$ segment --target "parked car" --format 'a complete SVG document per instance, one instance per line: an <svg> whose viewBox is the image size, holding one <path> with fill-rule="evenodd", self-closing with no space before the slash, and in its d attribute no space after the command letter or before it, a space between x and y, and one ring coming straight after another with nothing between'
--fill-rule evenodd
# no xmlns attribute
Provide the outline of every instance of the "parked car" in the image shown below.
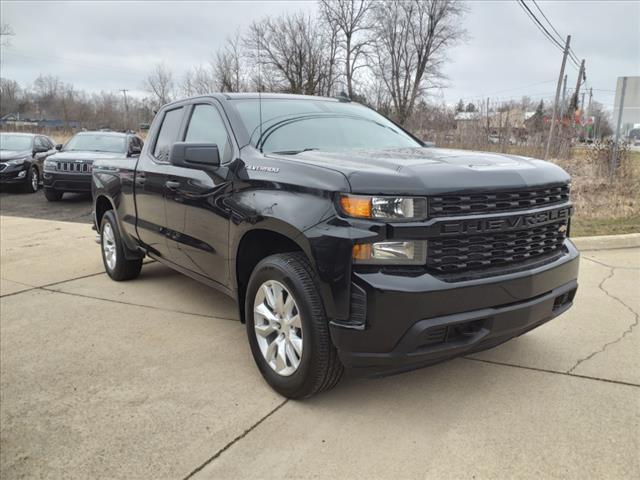
<svg viewBox="0 0 640 480"><path fill-rule="evenodd" d="M140 138L133 134L104 131L98 132L81 132L76 134L64 145L57 145L58 152L50 157L44 164L44 187L45 197L50 201L57 201L61 200L65 192L91 192L91 174L93 162L98 159L110 159L115 161L138 156L144 143Z"/></svg>
<svg viewBox="0 0 640 480"><path fill-rule="evenodd" d="M371 376L400 372L493 347L549 321L569 308L576 293L579 253L568 238L572 208L569 196L569 175L556 165L523 157L424 147L420 141L394 123L363 105L333 99L287 95L219 94L178 101L162 107L154 120L140 158L95 161L93 173L94 218L106 273L116 281L132 279L139 275L145 255L234 297L246 328L251 352L262 375L275 390L290 398L306 397L336 385L345 367L354 373Z"/></svg>
<svg viewBox="0 0 640 480"><path fill-rule="evenodd" d="M41 182L43 169L43 163L46 158L55 153L54 142L48 137L43 135L26 133L0 133L0 184L4 185L13 184L20 184L25 192L32 193L37 191Z"/></svg>

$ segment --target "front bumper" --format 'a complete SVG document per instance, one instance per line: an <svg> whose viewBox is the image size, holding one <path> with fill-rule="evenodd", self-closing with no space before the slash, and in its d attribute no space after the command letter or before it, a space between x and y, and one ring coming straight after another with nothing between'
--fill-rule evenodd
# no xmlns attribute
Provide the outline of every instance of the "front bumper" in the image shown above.
<svg viewBox="0 0 640 480"><path fill-rule="evenodd" d="M63 192L91 192L92 176L91 172L87 174L79 173L65 173L46 171L45 170L43 178L44 187L47 188Z"/></svg>
<svg viewBox="0 0 640 480"><path fill-rule="evenodd" d="M7 167L3 169L0 173L0 184L12 184L23 183L27 181L27 174L29 166L19 166L15 167Z"/></svg>
<svg viewBox="0 0 640 480"><path fill-rule="evenodd" d="M353 280L365 297L361 303L366 304L366 322L364 330L336 322L330 324L332 338L343 364L356 375L377 376L410 370L462 355L490 348L528 331L550 320L570 308L577 288L579 253L570 241L565 240L566 253L561 257L543 266L505 275L458 282L446 282L426 273L416 276L378 272L353 274Z"/></svg>

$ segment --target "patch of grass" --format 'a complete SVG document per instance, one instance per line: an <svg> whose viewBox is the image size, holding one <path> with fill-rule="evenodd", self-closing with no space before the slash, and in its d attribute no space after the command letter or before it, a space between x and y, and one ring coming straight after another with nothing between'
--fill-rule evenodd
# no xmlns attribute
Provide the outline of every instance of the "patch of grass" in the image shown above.
<svg viewBox="0 0 640 480"><path fill-rule="evenodd" d="M640 232L640 216L634 216L618 218L591 219L584 218L577 216L571 220L571 237L603 235L615 235L632 233L636 233Z"/></svg>

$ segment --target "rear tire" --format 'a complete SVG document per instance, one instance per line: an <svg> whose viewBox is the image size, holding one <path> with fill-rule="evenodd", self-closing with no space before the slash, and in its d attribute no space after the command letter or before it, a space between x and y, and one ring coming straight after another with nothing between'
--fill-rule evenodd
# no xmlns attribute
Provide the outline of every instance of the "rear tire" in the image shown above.
<svg viewBox="0 0 640 480"><path fill-rule="evenodd" d="M56 190L48 188L45 188L44 191L45 197L48 201L52 202L56 202L61 200L63 196L63 192Z"/></svg>
<svg viewBox="0 0 640 480"><path fill-rule="evenodd" d="M26 193L33 193L37 192L39 185L40 178L39 173L37 167L31 166L28 171L26 177L25 182L23 186L23 191Z"/></svg>
<svg viewBox="0 0 640 480"><path fill-rule="evenodd" d="M334 387L342 376L343 368L330 337L328 322L320 295L314 270L302 252L275 254L264 259L255 267L248 284L245 303L245 314L248 339L255 362L268 384L281 395L294 399L305 398ZM274 292L282 295L279 301L273 296ZM283 351L282 359L275 358ZM284 313L288 306L290 315ZM289 323L292 316L297 318ZM279 305L272 309L271 304Z"/></svg>
<svg viewBox="0 0 640 480"><path fill-rule="evenodd" d="M104 267L107 274L115 281L124 281L134 279L139 275L142 265L142 258L131 260L125 259L125 247L122 241L113 210L109 210L103 216L100 229L101 249Z"/></svg>

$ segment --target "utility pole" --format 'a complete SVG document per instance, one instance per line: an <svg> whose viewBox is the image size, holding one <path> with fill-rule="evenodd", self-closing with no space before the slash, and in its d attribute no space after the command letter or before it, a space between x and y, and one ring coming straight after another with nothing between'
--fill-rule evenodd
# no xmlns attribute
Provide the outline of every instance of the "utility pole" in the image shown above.
<svg viewBox="0 0 640 480"><path fill-rule="evenodd" d="M585 69L585 61L586 60L582 59L576 83L576 88L571 100L571 104L569 110L569 120L570 124L573 128L571 134L574 135L576 130L575 114L578 109L579 105L580 93L580 87L582 82L585 78L584 67Z"/></svg>
<svg viewBox="0 0 640 480"><path fill-rule="evenodd" d="M592 102L593 90L594 89L590 88L589 93L589 98L587 110L588 121L591 122L592 112ZM590 123L591 126L589 138L594 138L595 136L595 129L594 131L595 125L592 123Z"/></svg>
<svg viewBox="0 0 640 480"><path fill-rule="evenodd" d="M619 150L620 132L621 128L623 112L625 95L626 91L627 77L622 77L622 85L617 124L615 132L615 139L612 151L611 164L611 176L613 177L617 169L619 160L618 156Z"/></svg>
<svg viewBox="0 0 640 480"><path fill-rule="evenodd" d="M567 79L568 75L565 74L563 83L562 98L561 104L560 107L560 113L559 117L561 118L564 116L566 104L566 97Z"/></svg>
<svg viewBox="0 0 640 480"><path fill-rule="evenodd" d="M487 98L487 107L486 114L487 134L487 141L488 143L488 138L490 134L490 100L488 96Z"/></svg>
<svg viewBox="0 0 640 480"><path fill-rule="evenodd" d="M570 45L571 35L567 36L560 72L557 85L552 117L550 129L544 157L545 161L548 157L550 148L553 136L556 118L558 109L558 105L562 83L565 67Z"/></svg>
<svg viewBox="0 0 640 480"><path fill-rule="evenodd" d="M124 97L125 115L125 129L128 130L129 126L129 115L127 97L127 89L121 89L120 91L122 92Z"/></svg>
<svg viewBox="0 0 640 480"><path fill-rule="evenodd" d="M581 63L576 84L576 88L572 98L570 112L572 116L578 108L579 97L580 89L581 84L585 75L584 71L585 67L585 60L583 59Z"/></svg>

